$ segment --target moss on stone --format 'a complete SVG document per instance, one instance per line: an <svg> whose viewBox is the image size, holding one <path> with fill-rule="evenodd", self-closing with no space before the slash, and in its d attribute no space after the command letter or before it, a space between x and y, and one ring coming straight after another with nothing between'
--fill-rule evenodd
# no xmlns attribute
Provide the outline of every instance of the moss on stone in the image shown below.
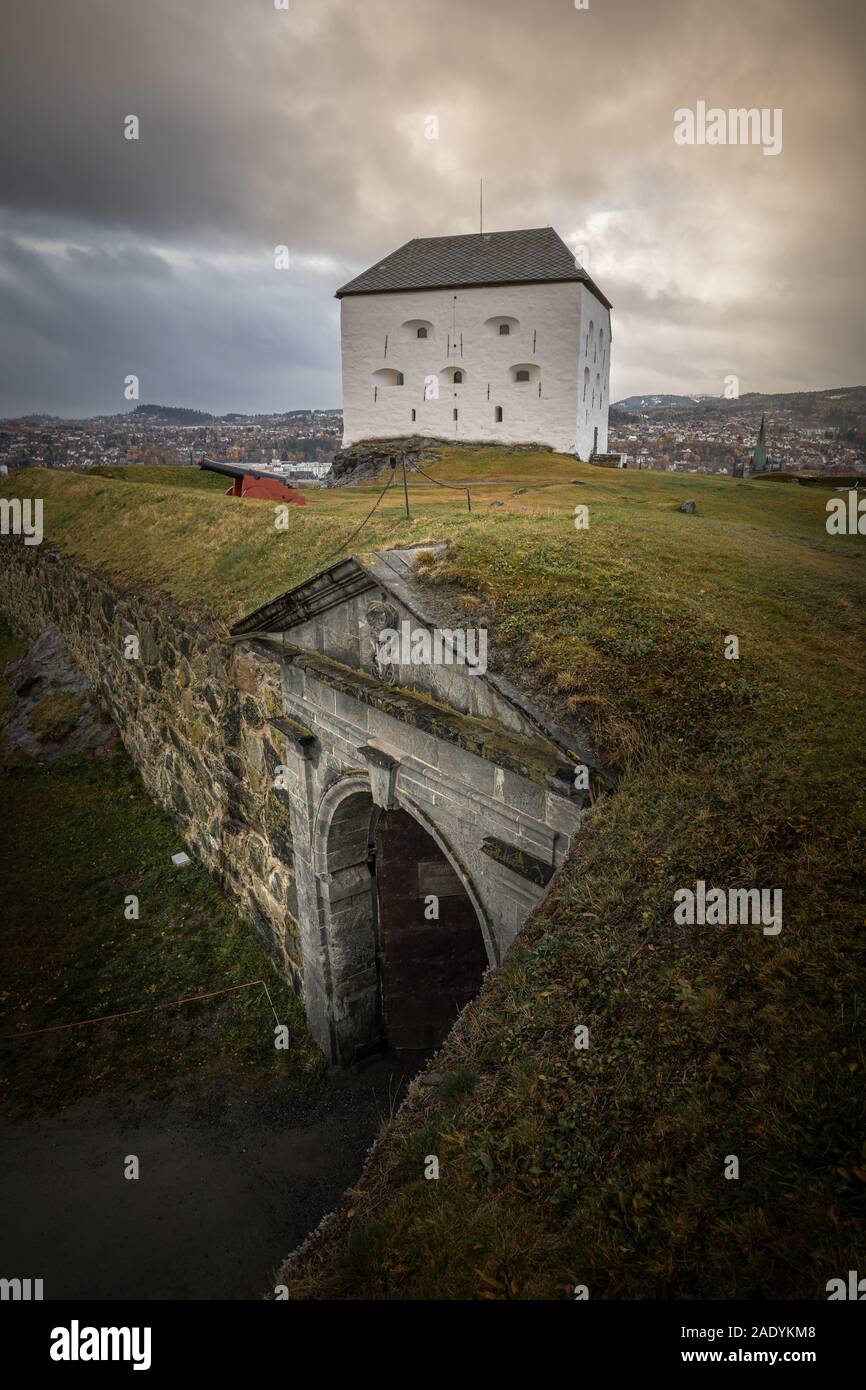
<svg viewBox="0 0 866 1390"><path fill-rule="evenodd" d="M278 717L283 714L283 702L281 693L278 689L266 683L261 693L262 701L267 717L271 719Z"/></svg>
<svg viewBox="0 0 866 1390"><path fill-rule="evenodd" d="M249 696L245 696L242 705L242 711L243 717L246 723L255 729L260 729L265 723L259 703Z"/></svg>
<svg viewBox="0 0 866 1390"><path fill-rule="evenodd" d="M287 865L293 867L293 857L291 823L288 804L284 801L279 791L272 790L268 794L266 802L264 821L267 836L274 855Z"/></svg>
<svg viewBox="0 0 866 1390"><path fill-rule="evenodd" d="M30 729L35 738L41 742L60 742L70 734L85 712L86 704L82 696L69 692L56 692L42 700L31 712L29 720Z"/></svg>
<svg viewBox="0 0 866 1390"><path fill-rule="evenodd" d="M210 730L204 722L196 718L190 718L187 723L187 732L190 743L195 747L200 748L206 746L210 736Z"/></svg>

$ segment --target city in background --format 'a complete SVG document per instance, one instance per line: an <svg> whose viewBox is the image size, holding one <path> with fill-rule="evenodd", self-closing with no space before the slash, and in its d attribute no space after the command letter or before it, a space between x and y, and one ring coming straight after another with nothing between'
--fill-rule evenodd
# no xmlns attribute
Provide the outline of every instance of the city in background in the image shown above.
<svg viewBox="0 0 866 1390"><path fill-rule="evenodd" d="M327 472L342 438L342 418L340 410L302 410L264 415L229 414L219 417L187 408L141 405L126 413L67 421L37 415L0 423L0 464L10 472L33 467L84 470L97 466L137 464L168 466L191 465L202 457L269 467L279 463L278 470L300 481L319 478Z"/></svg>
<svg viewBox="0 0 866 1390"><path fill-rule="evenodd" d="M729 475L748 467L763 417L770 468L839 476L866 472L866 386L772 395L752 392L737 399L665 395L633 396L610 406L610 451L620 454L623 467ZM202 457L274 468L300 481L325 477L342 438L342 415L340 409L311 409L269 414L215 416L192 409L142 404L125 413L70 421L39 415L0 421L0 467L10 472L32 467L86 470L98 465L135 464L173 466L190 464Z"/></svg>

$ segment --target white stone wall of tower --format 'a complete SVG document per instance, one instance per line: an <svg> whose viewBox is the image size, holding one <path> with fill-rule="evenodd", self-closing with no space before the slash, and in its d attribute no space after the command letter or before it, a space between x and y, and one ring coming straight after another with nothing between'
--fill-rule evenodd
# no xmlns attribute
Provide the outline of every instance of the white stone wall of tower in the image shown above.
<svg viewBox="0 0 866 1390"><path fill-rule="evenodd" d="M427 435L458 441L533 442L588 458L598 429L598 451L607 451L610 351L610 313L579 281L344 296L341 302L344 446L365 439ZM503 337L497 329L500 321L509 320L510 333ZM529 370L530 381L515 381L516 370ZM416 337L420 325L427 326L427 338ZM454 370L463 372L463 382L452 381ZM393 384L399 372L404 384Z"/></svg>

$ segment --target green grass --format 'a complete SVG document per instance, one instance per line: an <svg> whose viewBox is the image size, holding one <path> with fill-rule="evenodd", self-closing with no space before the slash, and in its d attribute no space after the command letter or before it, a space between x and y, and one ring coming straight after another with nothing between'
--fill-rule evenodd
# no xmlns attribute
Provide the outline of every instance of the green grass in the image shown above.
<svg viewBox="0 0 866 1390"><path fill-rule="evenodd" d="M196 467L177 467L157 465L98 465L88 470L88 475L132 483L141 483L160 487L172 486L188 490L201 490L224 494L231 480L227 477Z"/></svg>
<svg viewBox="0 0 866 1390"><path fill-rule="evenodd" d="M412 518L406 521L401 486L391 488L360 535L344 550L340 546L369 512L381 490L382 480L359 487L308 491L308 506L290 509L288 530L276 530L274 503L226 497L218 490L188 486L190 469L123 468L123 480L37 469L15 474L15 495L44 498L46 539L85 564L146 593L160 591L188 607L231 621L327 564L333 556L439 536L452 538L493 537L511 554L535 552L538 562L526 575L543 568L546 547L574 534L569 519L577 503L591 506L593 538L621 537L641 564L650 559L674 601L680 596L695 602L691 580L708 562L726 588L730 581L747 588L759 547L770 565L795 559L829 577L844 575L851 556L862 553L862 537L829 537L824 529L826 493L821 489L767 488L728 479L603 470L554 453L528 454L496 449L467 453L454 448L426 470L445 483L473 480L473 512L467 514L465 494L411 479ZM701 516L680 515L677 504L689 495L697 498ZM678 576L688 581L683 590L673 587Z"/></svg>
<svg viewBox="0 0 866 1390"><path fill-rule="evenodd" d="M412 484L413 519L401 519L402 499L390 493L354 548L439 536L451 540L448 556L429 570L430 583L489 619L496 648L508 651L509 672L589 725L602 758L622 774L617 793L596 803L569 863L435 1064L453 1080L424 1094L392 1124L349 1205L287 1276L291 1297L557 1298L584 1282L593 1298L823 1297L827 1279L866 1265L866 1119L864 1103L863 758L866 583L863 538L826 535L824 490L596 469L558 456L451 450L432 469L444 481L475 478L471 516L460 493ZM316 493L286 533L273 532L269 505L35 473L16 478L21 494L44 495L47 537L83 561L231 620L310 573L373 505L378 486ZM782 888L785 926L776 939L749 928L674 927L672 893L700 878L713 885ZM590 506L589 530L573 529L575 504ZM740 661L724 660L725 635L739 636ZM577 1023L590 1027L590 1050L573 1049ZM424 1158L440 1157L440 1180L423 1179ZM729 1154L740 1157L740 1180L723 1176ZM685 496L697 499L698 515L678 512Z"/></svg>
<svg viewBox="0 0 866 1390"><path fill-rule="evenodd" d="M274 971L245 920L236 913L201 866L173 867L169 857L183 847L169 821L152 803L119 743L107 762L83 753L41 765L21 759L0 771L0 840L3 846L3 907L0 934L4 964L0 1011L0 1097L10 1110L55 1110L80 1097L124 1087L140 1095L162 1095L173 1086L205 1085L212 1076L255 1084L277 1083L300 1093L323 1083L321 1058L308 1034L300 1001ZM266 980L280 1020L288 1023L292 1044L288 1051L274 1050L274 1019L261 986L165 1010L154 1006L261 978ZM131 1018L29 1037L32 1030L135 1009L146 1011ZM0 667L24 649L0 621ZM125 917L129 894L139 899L139 919Z"/></svg>

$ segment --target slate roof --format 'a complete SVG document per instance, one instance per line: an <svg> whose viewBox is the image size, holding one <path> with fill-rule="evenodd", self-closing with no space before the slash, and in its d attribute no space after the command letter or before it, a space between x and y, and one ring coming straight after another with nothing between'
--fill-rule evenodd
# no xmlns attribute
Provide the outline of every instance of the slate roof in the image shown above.
<svg viewBox="0 0 866 1390"><path fill-rule="evenodd" d="M572 252L551 227L511 231L413 239L336 291L337 299L346 295L522 283L574 281L584 283L605 307L610 308L610 303L575 259Z"/></svg>

